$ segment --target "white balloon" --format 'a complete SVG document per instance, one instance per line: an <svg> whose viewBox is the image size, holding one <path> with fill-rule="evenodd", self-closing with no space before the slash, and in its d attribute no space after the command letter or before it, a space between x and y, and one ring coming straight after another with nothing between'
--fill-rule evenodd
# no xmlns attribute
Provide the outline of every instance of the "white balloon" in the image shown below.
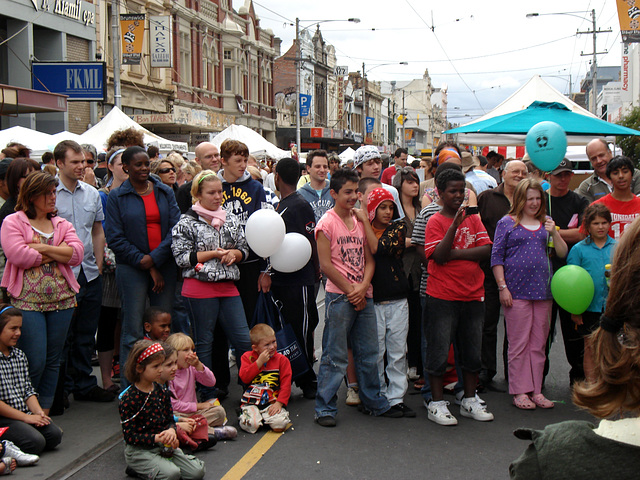
<svg viewBox="0 0 640 480"><path fill-rule="evenodd" d="M275 210L267 209L261 209L254 212L248 219L245 229L245 234L247 242L250 248L258 255L265 258L276 252L283 242L286 232L286 228L284 222L281 217Z"/></svg>
<svg viewBox="0 0 640 480"><path fill-rule="evenodd" d="M311 257L312 249L310 242L306 237L298 233L287 233L279 249L271 255L270 259L272 267L279 272L288 273L296 272L304 267L308 262Z"/></svg>

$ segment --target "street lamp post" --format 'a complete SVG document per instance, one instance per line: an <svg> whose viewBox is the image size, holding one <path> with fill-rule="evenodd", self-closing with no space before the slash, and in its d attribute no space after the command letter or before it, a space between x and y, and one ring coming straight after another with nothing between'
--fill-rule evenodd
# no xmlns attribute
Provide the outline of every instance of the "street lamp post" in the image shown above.
<svg viewBox="0 0 640 480"><path fill-rule="evenodd" d="M365 62L363 62L362 67L362 120L363 124L362 128L363 136L363 144L365 143L366 135L366 79L366 75ZM404 61L399 62L394 62L379 64L375 65L368 70L370 71L381 66L396 65L408 65L408 62Z"/></svg>
<svg viewBox="0 0 640 480"><path fill-rule="evenodd" d="M597 55L608 52L597 52L596 43L598 33L607 33L611 32L611 29L605 30L596 30L596 13L594 8L591 12L592 31L577 31L577 34L592 34L593 44L593 54L585 54L581 52L581 56L593 55L592 64L592 91L591 112L595 115L599 117L597 113ZM575 15L578 13L588 13L588 11L578 11L576 12L566 12L544 13L529 13L525 15L528 18L536 17L544 15L564 15L573 16L585 20L589 19L580 15Z"/></svg>
<svg viewBox="0 0 640 480"><path fill-rule="evenodd" d="M301 30L303 31L313 26L321 23L345 21L350 22L357 23L361 22L359 18L349 18L345 20L300 20L297 16L295 25L296 29L296 57L295 61L296 75L296 97L295 101L296 109L296 143L298 158L300 158L301 150L301 126L300 103L300 85L301 81L300 77L301 73L302 57L301 59L302 52L300 44L300 22L315 22Z"/></svg>

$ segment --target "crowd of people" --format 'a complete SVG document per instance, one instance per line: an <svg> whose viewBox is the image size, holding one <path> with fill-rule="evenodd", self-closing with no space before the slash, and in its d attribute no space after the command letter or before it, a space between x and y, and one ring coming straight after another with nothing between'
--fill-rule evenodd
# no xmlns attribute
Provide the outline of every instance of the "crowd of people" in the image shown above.
<svg viewBox="0 0 640 480"><path fill-rule="evenodd" d="M638 234L634 221L640 214L640 173L626 156L613 157L606 142L595 138L585 149L595 171L575 191L569 190L574 168L566 158L551 172L542 172L528 159L506 159L492 151L486 158L444 141L429 158L407 166L408 150L398 147L386 169L377 146L361 146L350 165L340 166L338 160L322 149L309 152L304 163L285 157L268 171L239 140L226 140L219 148L207 141L196 146L194 162L174 153L161 157L156 149L144 146L141 133L129 128L111 135L104 155L70 140L60 142L42 167L24 146L13 144L3 150L0 165L0 239L6 264L2 278L4 302L0 307L0 424L7 460L0 464L0 473L19 466L34 464L42 452L60 444L63 432L51 421L74 401L119 402L129 475L144 477L159 471L164 478L203 478L205 464L191 454L238 435L220 402L229 395L232 361L239 367L237 380L243 387L238 426L253 434L263 425L283 432L291 422L286 408L295 382L304 398L315 401L315 422L324 427L337 426L338 392L344 381L347 388L346 402L368 415L396 418L417 416L403 401L411 385L420 391L429 420L447 427L458 423L444 394L450 389L461 416L484 422L495 419L479 393L500 388L493 380L498 370L497 328L502 311L505 321L504 369L513 403L518 409L554 408L542 391L558 317L577 403L599 414L609 414L621 405L598 410L589 398L604 389L603 345L611 332L637 348L636 317L624 316L608 303L609 281L621 291L620 274L608 270L618 240L628 249ZM276 209L289 232L306 237L312 252L307 264L296 272L279 272L250 248L244 230L250 216L260 209ZM567 263L585 268L594 280L595 295L586 312L576 316L554 303L549 284L553 274ZM276 331L262 318L270 307L292 330L307 368L301 369L277 351ZM316 297L322 287L326 296L321 358L314 353L314 333L319 322ZM532 469L530 457L516 463L513 472ZM94 377L92 362L97 351L101 380ZM620 404L633 412L640 399Z"/></svg>

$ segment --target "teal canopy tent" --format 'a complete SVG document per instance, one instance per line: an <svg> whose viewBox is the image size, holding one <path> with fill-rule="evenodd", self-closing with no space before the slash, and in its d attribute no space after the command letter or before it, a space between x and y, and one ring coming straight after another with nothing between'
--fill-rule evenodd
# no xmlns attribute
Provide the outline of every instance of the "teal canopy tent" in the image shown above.
<svg viewBox="0 0 640 480"><path fill-rule="evenodd" d="M535 101L525 109L483 120L445 131L444 134L459 134L458 143L470 144L516 145L524 143L524 137L531 127L542 121L552 121L558 124L565 130L570 144L586 144L591 138L599 136L634 135L640 135L639 131L604 121L600 119L572 112L565 105L555 102L545 102Z"/></svg>

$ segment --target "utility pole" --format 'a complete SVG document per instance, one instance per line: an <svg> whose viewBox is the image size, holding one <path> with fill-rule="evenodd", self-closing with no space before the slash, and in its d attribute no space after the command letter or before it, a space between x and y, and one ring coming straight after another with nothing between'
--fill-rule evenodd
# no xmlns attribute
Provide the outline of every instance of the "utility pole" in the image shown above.
<svg viewBox="0 0 640 480"><path fill-rule="evenodd" d="M114 105L120 109L122 108L121 101L121 93L120 70L121 60L120 56L119 35L119 1L113 0L111 2L112 41L113 61L114 89Z"/></svg>
<svg viewBox="0 0 640 480"><path fill-rule="evenodd" d="M362 105L363 137L363 144L366 144L366 91L365 68L365 64L363 61L362 68Z"/></svg>
<svg viewBox="0 0 640 480"><path fill-rule="evenodd" d="M596 13L594 8L591 12L592 22L592 31L578 31L577 34L592 34L593 44L593 50L592 54L586 54L581 51L581 56L593 55L592 64L592 99L590 103L592 103L591 112L599 118L600 116L597 112L597 55L607 53L607 51L601 52L597 52L596 42L598 33L606 33L611 32L611 29L605 30L596 30Z"/></svg>
<svg viewBox="0 0 640 480"><path fill-rule="evenodd" d="M403 117L402 128L402 147L406 149L406 143L405 128L407 117L406 119L405 102L405 91L403 88L402 93L402 113Z"/></svg>
<svg viewBox="0 0 640 480"><path fill-rule="evenodd" d="M296 145L298 158L301 158L301 128L300 121L301 123L300 108L300 77L301 55L301 51L299 39L299 18L296 18L296 57L295 61L296 75L296 97L295 101L296 111Z"/></svg>

